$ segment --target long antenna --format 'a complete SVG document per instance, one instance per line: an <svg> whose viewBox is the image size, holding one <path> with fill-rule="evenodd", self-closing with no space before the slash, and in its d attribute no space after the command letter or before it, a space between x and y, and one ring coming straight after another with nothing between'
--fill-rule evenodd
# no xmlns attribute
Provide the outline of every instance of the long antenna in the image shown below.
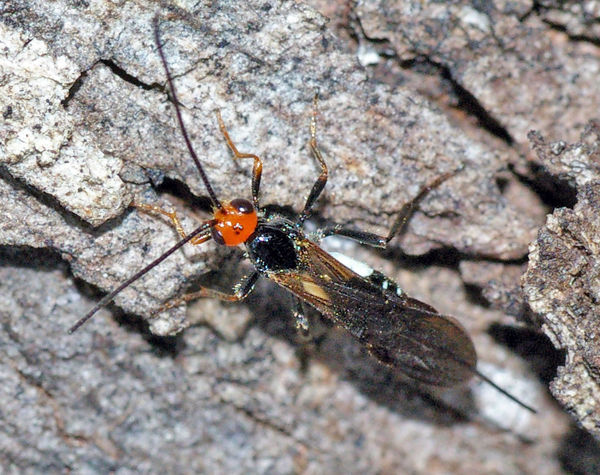
<svg viewBox="0 0 600 475"><path fill-rule="evenodd" d="M172 97L175 108L178 123L188 150L198 170L203 181L213 206L223 211L225 211L223 206L217 197L199 160L190 140L183 121L178 99L172 78L160 40L159 21L158 13L153 19L153 27L155 40L160 57L164 67L170 92Z"/></svg>
<svg viewBox="0 0 600 475"><path fill-rule="evenodd" d="M100 300L86 315L79 320L68 330L68 334L72 334L93 316L99 310L107 305L123 290L150 270L159 264L176 251L196 236L206 231L216 224L216 220L212 219L203 223L184 238L178 242L168 250L124 282Z"/></svg>

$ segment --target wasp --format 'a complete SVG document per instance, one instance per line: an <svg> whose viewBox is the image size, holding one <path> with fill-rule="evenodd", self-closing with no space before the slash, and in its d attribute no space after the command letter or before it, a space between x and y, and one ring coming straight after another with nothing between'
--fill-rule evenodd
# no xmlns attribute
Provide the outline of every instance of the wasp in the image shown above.
<svg viewBox="0 0 600 475"><path fill-rule="evenodd" d="M135 204L142 211L161 214L169 218L182 238L176 244L108 294L68 331L73 333L120 292L189 242L197 246L212 239L218 244L230 247L244 245L254 270L234 287L233 293L229 294L206 287L167 302L159 312L193 299L208 297L234 302L241 301L250 294L261 275L292 293L299 302L305 302L338 325L344 328L356 339L382 364L396 368L417 381L438 386L454 386L476 375L528 410L535 410L498 386L476 369L477 356L472 340L459 322L452 317L441 314L432 306L410 297L379 272L371 271L359 274L347 260L346 265L325 251L305 233L303 228L327 182L328 169L317 143L316 123L317 111L317 94L314 98L312 117L310 123L310 149L320 168L320 173L308 195L304 207L295 220L262 208L258 202L263 163L256 154L239 152L230 136L219 111L217 117L220 130L235 159L253 159L252 184L252 201L240 197L226 202L218 198L191 143L184 124L176 91L160 38L159 19L155 17L153 23L154 38L165 73L178 124L187 148L200 174L213 208L213 216L199 225L190 234L185 233L176 214L151 205ZM337 225L320 230L317 234L319 239L335 234L376 248L384 248L408 221L408 212L402 212L386 237ZM427 186L406 206L407 211L430 190L453 174L446 174ZM296 326L302 332L308 332L308 320L301 311L294 311Z"/></svg>

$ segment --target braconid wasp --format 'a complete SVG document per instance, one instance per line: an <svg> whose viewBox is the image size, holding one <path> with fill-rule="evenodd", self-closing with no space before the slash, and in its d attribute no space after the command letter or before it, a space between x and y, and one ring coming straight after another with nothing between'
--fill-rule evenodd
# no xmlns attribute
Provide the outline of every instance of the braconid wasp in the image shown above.
<svg viewBox="0 0 600 475"><path fill-rule="evenodd" d="M259 277L264 276L291 292L297 300L308 304L349 332L382 364L394 367L417 381L438 386L451 386L464 382L474 374L532 413L536 411L497 385L476 369L477 357L473 343L463 327L452 317L441 314L431 306L408 296L391 281L378 272L370 270L362 275L351 269L352 264L326 252L305 234L303 227L327 181L328 169L317 144L316 132L317 98L315 94L310 125L310 149L320 167L320 173L295 221L259 206L259 193L263 162L256 154L240 153L234 144L218 111L217 118L221 132L235 159L253 159L252 201L238 198L228 201L219 200L195 152L185 127L173 81L160 40L158 15L153 22L154 37L165 72L179 127L188 150L201 176L213 208L213 217L186 234L175 214L151 205L134 205L142 211L167 216L183 239L101 299L88 313L70 328L69 333L73 333L100 309L110 303L115 296L187 243L197 245L212 239L221 245L232 246L245 245L247 255L254 267L253 271L234 287L234 292L229 294L204 287L168 302L158 310L162 311L200 297L210 297L228 301L242 301L253 289ZM416 197L406 205L385 237L336 225L320 230L316 240L333 235L341 236L373 247L384 248L406 223L413 205L432 189L454 173L443 175L422 189ZM302 332L308 332L308 321L298 309L294 312L296 327Z"/></svg>

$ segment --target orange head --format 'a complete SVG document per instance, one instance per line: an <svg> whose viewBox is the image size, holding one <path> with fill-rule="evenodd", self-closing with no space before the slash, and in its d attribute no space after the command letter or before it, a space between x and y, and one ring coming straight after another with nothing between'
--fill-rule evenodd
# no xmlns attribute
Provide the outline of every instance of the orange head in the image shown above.
<svg viewBox="0 0 600 475"><path fill-rule="evenodd" d="M250 201L243 199L235 199L231 201L223 203L221 208L216 208L214 212L214 218L217 222L212 229L212 237L217 243L228 246L236 246L247 241L251 234L255 231L258 221L257 213Z"/></svg>

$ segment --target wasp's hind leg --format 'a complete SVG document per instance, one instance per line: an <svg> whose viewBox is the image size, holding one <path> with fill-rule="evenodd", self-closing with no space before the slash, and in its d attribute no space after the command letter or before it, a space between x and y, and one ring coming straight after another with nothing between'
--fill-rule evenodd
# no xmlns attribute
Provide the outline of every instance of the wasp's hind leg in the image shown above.
<svg viewBox="0 0 600 475"><path fill-rule="evenodd" d="M420 190L416 196L402 207L395 220L388 234L385 238L385 245L387 245L396 235L404 233L409 220L417 206L430 192L438 187L448 179L456 175L456 173L462 169L462 165L458 170L454 170L443 174L434 179Z"/></svg>
<svg viewBox="0 0 600 475"><path fill-rule="evenodd" d="M386 236L381 236L376 234L348 228L338 224L325 228L317 233L317 238L320 239L333 235L337 235L351 239L365 245L378 248L386 248L388 243L397 235L402 234L406 229L408 222L418 203L431 191L436 188L445 181L455 175L458 171L453 171L444 174L438 177L422 188L414 198L403 206L396 217L392 226L389 232Z"/></svg>

